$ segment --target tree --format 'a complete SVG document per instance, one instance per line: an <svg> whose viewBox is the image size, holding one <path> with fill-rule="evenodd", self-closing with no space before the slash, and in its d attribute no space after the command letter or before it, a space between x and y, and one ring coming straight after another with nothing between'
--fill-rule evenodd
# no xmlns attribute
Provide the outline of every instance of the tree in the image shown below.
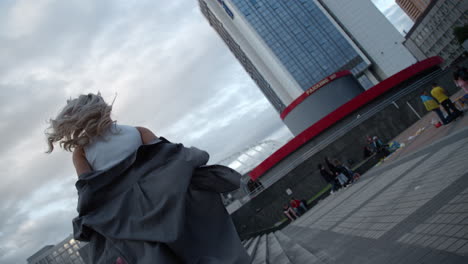
<svg viewBox="0 0 468 264"><path fill-rule="evenodd" d="M460 44L463 44L467 39L468 41L468 24L465 25L460 27L456 27L453 29L453 33L455 37L456 37Z"/></svg>

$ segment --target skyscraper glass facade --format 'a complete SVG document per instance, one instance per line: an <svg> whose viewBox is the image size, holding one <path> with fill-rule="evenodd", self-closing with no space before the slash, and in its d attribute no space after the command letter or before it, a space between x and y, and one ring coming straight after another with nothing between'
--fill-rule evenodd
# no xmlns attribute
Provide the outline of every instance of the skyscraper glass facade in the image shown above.
<svg viewBox="0 0 468 264"><path fill-rule="evenodd" d="M201 11L226 44L231 51L258 86L265 96L276 110L276 111L280 112L284 110L286 106L284 104L272 89L270 85L261 74L239 45L226 30L223 25L210 10L207 5L203 0L199 0L200 7ZM221 0L217 0L223 7L223 8L232 20L234 16L231 10L226 6L225 2Z"/></svg>
<svg viewBox="0 0 468 264"><path fill-rule="evenodd" d="M258 34L274 53L299 84L304 91L325 77L341 70L350 70L354 75L358 76L369 66L313 0L297 0L293 1L275 0L230 0L243 15Z"/></svg>

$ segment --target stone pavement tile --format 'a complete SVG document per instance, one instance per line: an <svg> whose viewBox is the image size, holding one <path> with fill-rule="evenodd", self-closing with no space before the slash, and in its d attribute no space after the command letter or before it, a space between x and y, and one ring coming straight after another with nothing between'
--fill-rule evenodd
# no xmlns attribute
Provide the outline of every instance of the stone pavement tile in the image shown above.
<svg viewBox="0 0 468 264"><path fill-rule="evenodd" d="M457 216L458 211L451 211L454 213L450 214L447 214L444 219L444 223L450 224L455 222L454 220L456 219L458 215Z"/></svg>
<svg viewBox="0 0 468 264"><path fill-rule="evenodd" d="M424 243L420 246L426 247L433 243L436 239L437 240L438 237L434 236L431 236L430 238L423 242Z"/></svg>
<svg viewBox="0 0 468 264"><path fill-rule="evenodd" d="M406 241L405 243L412 244L417 244L418 241L424 237L425 237L425 236L418 234L412 234L411 238Z"/></svg>
<svg viewBox="0 0 468 264"><path fill-rule="evenodd" d="M464 245L468 243L468 240L460 239L459 239L449 247L445 250L452 252L457 252L457 250L464 246Z"/></svg>
<svg viewBox="0 0 468 264"><path fill-rule="evenodd" d="M427 254L416 261L414 262L403 262L406 263L412 263L431 264L439 264L443 263L447 257L447 255L441 254L439 252L435 252L433 251L428 254Z"/></svg>
<svg viewBox="0 0 468 264"><path fill-rule="evenodd" d="M420 259L429 254L433 251L427 248L415 248L411 251L407 251L403 254L396 256L391 260L393 261L388 263L417 263Z"/></svg>
<svg viewBox="0 0 468 264"><path fill-rule="evenodd" d="M441 250L446 250L448 248L458 240L455 238L447 238L447 240L436 248L436 249Z"/></svg>
<svg viewBox="0 0 468 264"><path fill-rule="evenodd" d="M439 231L443 229L446 225L444 224L436 224L438 225L434 225L432 229L429 230L429 234L438 234Z"/></svg>
<svg viewBox="0 0 468 264"><path fill-rule="evenodd" d="M421 246L427 241L431 239L433 237L429 235L422 235L421 238L416 241L415 240L416 245Z"/></svg>
<svg viewBox="0 0 468 264"><path fill-rule="evenodd" d="M456 236L460 230L462 230L464 226L462 225L455 225L451 227L451 229L446 232L445 235L450 236Z"/></svg>
<svg viewBox="0 0 468 264"><path fill-rule="evenodd" d="M430 155L419 163L415 163L414 169L410 171L406 164L410 164L409 160L380 174L389 177L388 171L402 173L401 177L392 177L395 181L383 180L376 175L371 183L355 192L344 193L343 197L331 200L329 205L324 205L316 212L312 209L303 221L304 227L284 228L284 233L309 251L324 250L327 255L335 257L330 263L449 263L468 263L468 232L468 205L467 198L459 194L463 192L468 193L468 163L464 161L468 153L468 142L465 138L462 144L451 144L434 150L434 155ZM371 195L365 194L371 188ZM332 229L320 231L327 227Z"/></svg>
<svg viewBox="0 0 468 264"><path fill-rule="evenodd" d="M435 248L437 248L444 243L445 243L445 241L449 238L443 237L437 237L437 239L435 241L428 245L428 247Z"/></svg>
<svg viewBox="0 0 468 264"><path fill-rule="evenodd" d="M461 237L468 238L468 225L463 225L463 227L456 235L456 236Z"/></svg>
<svg viewBox="0 0 468 264"><path fill-rule="evenodd" d="M417 226L413 231L413 232L418 233L429 233L426 231L430 228L430 224L421 224Z"/></svg>
<svg viewBox="0 0 468 264"><path fill-rule="evenodd" d="M445 225L442 229L439 230L437 234L442 235L447 235L447 234L454 226L450 224Z"/></svg>
<svg viewBox="0 0 468 264"><path fill-rule="evenodd" d="M456 251L457 254L464 255L464 256L468 255L468 244L466 244L460 248Z"/></svg>

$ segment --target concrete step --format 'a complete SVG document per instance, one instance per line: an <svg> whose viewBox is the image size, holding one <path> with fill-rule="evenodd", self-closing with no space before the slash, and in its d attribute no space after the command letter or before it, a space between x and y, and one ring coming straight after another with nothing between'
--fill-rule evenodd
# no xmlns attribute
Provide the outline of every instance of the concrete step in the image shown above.
<svg viewBox="0 0 468 264"><path fill-rule="evenodd" d="M253 261L253 256L255 256L255 253L260 240L260 236L256 236L258 237L253 238L251 242L246 249L247 252Z"/></svg>
<svg viewBox="0 0 468 264"><path fill-rule="evenodd" d="M321 264L325 263L320 259L309 251L300 245L296 243L280 231L276 231L274 234L278 240L283 249L285 253L291 262L295 264L305 264L303 263L312 264Z"/></svg>
<svg viewBox="0 0 468 264"><path fill-rule="evenodd" d="M268 264L268 244L267 235L265 234L260 236L260 240L259 240L257 248L255 252L255 255L253 255L252 260L252 264Z"/></svg>
<svg viewBox="0 0 468 264"><path fill-rule="evenodd" d="M246 248L248 248L248 247L253 240L253 238L250 238L247 240L242 241L242 245Z"/></svg>
<svg viewBox="0 0 468 264"><path fill-rule="evenodd" d="M268 241L268 260L270 264L292 264L292 263L287 256L284 250L281 246L275 235L273 233L269 233L267 237Z"/></svg>

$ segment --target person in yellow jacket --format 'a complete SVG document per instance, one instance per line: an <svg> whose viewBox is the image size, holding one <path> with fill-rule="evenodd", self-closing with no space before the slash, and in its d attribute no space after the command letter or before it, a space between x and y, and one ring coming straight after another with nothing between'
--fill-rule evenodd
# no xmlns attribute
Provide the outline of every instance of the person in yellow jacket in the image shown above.
<svg viewBox="0 0 468 264"><path fill-rule="evenodd" d="M442 123L445 125L449 123L449 119L448 121L444 116L444 115L440 109L439 105L432 97L428 95L426 91L423 91L420 96L421 99L427 111L432 111L436 113L439 117Z"/></svg>
<svg viewBox="0 0 468 264"><path fill-rule="evenodd" d="M457 109L453 103L447 95L445 90L440 86L436 83L433 83L432 86L431 94L444 108L449 116L448 115L447 120L452 120L462 115L464 113Z"/></svg>

